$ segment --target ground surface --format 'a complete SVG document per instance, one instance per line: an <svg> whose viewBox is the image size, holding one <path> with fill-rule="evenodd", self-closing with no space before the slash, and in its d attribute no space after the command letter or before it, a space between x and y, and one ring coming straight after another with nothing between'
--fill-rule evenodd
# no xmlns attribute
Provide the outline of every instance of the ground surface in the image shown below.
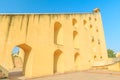
<svg viewBox="0 0 120 80"><path fill-rule="evenodd" d="M99 70L101 69L97 70L89 70L77 72L68 73L62 74L55 74L57 75L43 77L30 79L24 79L24 77L19 78L19 79L15 79L11 77L11 79L9 80L20 80L20 79L25 80L120 80L120 72L116 72L104 70Z"/></svg>

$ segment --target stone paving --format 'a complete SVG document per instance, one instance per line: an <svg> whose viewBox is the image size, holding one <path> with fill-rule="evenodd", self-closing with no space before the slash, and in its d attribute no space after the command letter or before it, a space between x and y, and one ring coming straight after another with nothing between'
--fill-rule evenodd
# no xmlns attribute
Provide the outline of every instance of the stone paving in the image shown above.
<svg viewBox="0 0 120 80"><path fill-rule="evenodd" d="M25 79L23 78L25 77L21 78L21 80L120 80L120 72L116 72L104 70L87 70L85 71L76 72L61 74L56 74L51 76L47 76L38 78L29 79ZM10 79L13 80L20 80L20 77L19 79Z"/></svg>

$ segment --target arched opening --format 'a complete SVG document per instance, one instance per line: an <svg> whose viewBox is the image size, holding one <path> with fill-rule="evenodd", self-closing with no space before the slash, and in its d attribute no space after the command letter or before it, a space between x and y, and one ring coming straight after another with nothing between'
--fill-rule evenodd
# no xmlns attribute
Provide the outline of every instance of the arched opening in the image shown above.
<svg viewBox="0 0 120 80"><path fill-rule="evenodd" d="M90 24L90 29L92 29L92 24Z"/></svg>
<svg viewBox="0 0 120 80"><path fill-rule="evenodd" d="M104 57L100 56L100 60L101 59Z"/></svg>
<svg viewBox="0 0 120 80"><path fill-rule="evenodd" d="M79 46L79 41L78 32L77 31L73 31L73 44L74 48L77 48L78 50Z"/></svg>
<svg viewBox="0 0 120 80"><path fill-rule="evenodd" d="M86 20L83 20L83 21L84 26L87 22Z"/></svg>
<svg viewBox="0 0 120 80"><path fill-rule="evenodd" d="M97 30L96 28L96 32L99 32L98 28Z"/></svg>
<svg viewBox="0 0 120 80"><path fill-rule="evenodd" d="M94 55L94 59L96 59L96 55Z"/></svg>
<svg viewBox="0 0 120 80"><path fill-rule="evenodd" d="M75 53L74 56L74 60L75 70L79 70L79 69L80 65L79 67L80 63L79 53Z"/></svg>
<svg viewBox="0 0 120 80"><path fill-rule="evenodd" d="M91 17L89 17L89 20L91 20Z"/></svg>
<svg viewBox="0 0 120 80"><path fill-rule="evenodd" d="M54 27L54 43L57 44L63 45L63 33L62 24L59 22L55 22Z"/></svg>
<svg viewBox="0 0 120 80"><path fill-rule="evenodd" d="M72 25L74 26L77 22L77 21L74 17L72 20Z"/></svg>
<svg viewBox="0 0 120 80"><path fill-rule="evenodd" d="M63 64L63 56L62 51L58 49L58 51L57 49L54 53L54 61L53 68L54 72L53 70L54 73L59 73L63 72L64 65Z"/></svg>
<svg viewBox="0 0 120 80"><path fill-rule="evenodd" d="M91 39L92 44L95 40L93 36L92 35Z"/></svg>
<svg viewBox="0 0 120 80"><path fill-rule="evenodd" d="M15 46L12 51L12 56L14 68L21 69L23 68L24 55L24 53L23 49L19 48L21 47Z"/></svg>
<svg viewBox="0 0 120 80"><path fill-rule="evenodd" d="M100 40L98 38L98 45L100 45Z"/></svg>
<svg viewBox="0 0 120 80"><path fill-rule="evenodd" d="M94 60L98 59L97 58L96 54L95 56L94 54Z"/></svg>
<svg viewBox="0 0 120 80"><path fill-rule="evenodd" d="M98 19L94 18L95 21L98 21L96 20Z"/></svg>
<svg viewBox="0 0 120 80"><path fill-rule="evenodd" d="M28 61L29 54L32 48L26 44L22 43L24 44L17 45L13 48L12 52L12 56L14 67L15 68L23 69L22 70L23 75L25 73L26 65Z"/></svg>

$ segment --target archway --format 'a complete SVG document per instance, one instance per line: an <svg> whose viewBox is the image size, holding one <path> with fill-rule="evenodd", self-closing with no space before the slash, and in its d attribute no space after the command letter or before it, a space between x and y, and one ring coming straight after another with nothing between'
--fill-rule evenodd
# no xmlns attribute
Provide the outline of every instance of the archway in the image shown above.
<svg viewBox="0 0 120 80"><path fill-rule="evenodd" d="M62 24L61 23L57 21L56 23L55 21L54 28L54 43L57 44L61 44L62 46L63 42L63 33Z"/></svg>
<svg viewBox="0 0 120 80"><path fill-rule="evenodd" d="M75 70L79 70L80 66L80 62L79 53L75 53L74 56L74 62Z"/></svg>
<svg viewBox="0 0 120 80"><path fill-rule="evenodd" d="M23 49L17 46L15 46L12 51L12 55L13 63L15 69L22 69L23 67L24 56L24 52Z"/></svg>
<svg viewBox="0 0 120 80"><path fill-rule="evenodd" d="M57 49L54 53L54 59L53 68L54 72L53 70L54 73L59 73L63 72L63 67L64 69L63 65L64 67L63 62L63 56L62 51L58 49L58 51Z"/></svg>
<svg viewBox="0 0 120 80"><path fill-rule="evenodd" d="M17 45L15 46L15 48L14 47L12 52L12 58L13 56L18 57L16 58L18 62L20 62L21 63L21 65L19 65L19 68L22 68L23 74L25 73L26 65L28 61L28 58L29 58L29 54L32 48L28 45L24 43L23 44ZM13 60L13 64L16 65L14 60ZM15 55L13 54L14 51L16 54ZM18 66L14 66L14 67L18 67ZM15 49L15 48L17 48Z"/></svg>
<svg viewBox="0 0 120 80"><path fill-rule="evenodd" d="M79 41L78 32L77 31L73 31L73 44L74 48L79 48Z"/></svg>

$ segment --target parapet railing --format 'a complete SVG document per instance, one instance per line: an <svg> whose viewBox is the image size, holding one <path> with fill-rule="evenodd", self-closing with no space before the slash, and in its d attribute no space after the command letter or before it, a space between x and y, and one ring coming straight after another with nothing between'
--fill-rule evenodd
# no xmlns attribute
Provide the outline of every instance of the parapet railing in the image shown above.
<svg viewBox="0 0 120 80"><path fill-rule="evenodd" d="M94 62L92 66L105 66L117 63L118 62L120 62L120 58L114 58L110 60L97 61L94 61Z"/></svg>

